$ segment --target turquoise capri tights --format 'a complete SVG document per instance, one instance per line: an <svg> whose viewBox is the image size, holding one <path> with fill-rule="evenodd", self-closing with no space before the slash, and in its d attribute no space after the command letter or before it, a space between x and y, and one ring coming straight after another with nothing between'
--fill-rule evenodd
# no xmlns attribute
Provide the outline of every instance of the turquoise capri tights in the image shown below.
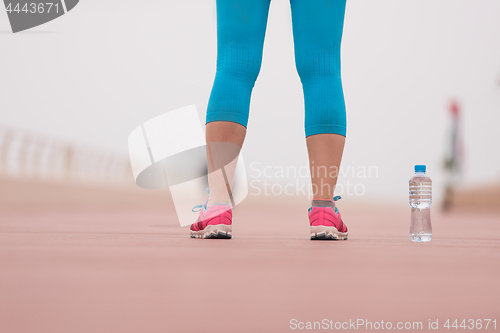
<svg viewBox="0 0 500 333"><path fill-rule="evenodd" d="M330 133L346 136L346 115L340 68L341 42L343 29L346 0L290 0L292 20L296 68L303 87L305 111L305 137L317 134ZM221 121L235 122L247 127L252 89L260 71L270 0L217 0L217 70L207 109L206 122Z"/></svg>

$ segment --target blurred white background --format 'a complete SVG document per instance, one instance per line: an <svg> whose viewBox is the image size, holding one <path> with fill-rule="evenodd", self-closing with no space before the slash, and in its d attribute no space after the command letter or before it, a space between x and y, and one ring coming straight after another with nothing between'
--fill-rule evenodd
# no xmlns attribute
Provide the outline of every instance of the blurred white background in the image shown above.
<svg viewBox="0 0 500 333"><path fill-rule="evenodd" d="M408 179L413 175L413 164L427 164L429 176L433 179L435 198L440 200L443 183L443 159L448 121L448 102L455 97L462 105L465 154L463 186L473 186L500 181L500 159L497 146L500 142L500 29L500 2L496 0L444 0L438 1L348 0L342 51L342 70L348 116L347 142L343 162L343 168L378 167L378 178L341 178L340 183L362 184L366 190L362 198L408 202ZM203 120L215 73L216 57L216 31L215 0L154 1L142 2L123 0L81 0L77 7L59 19L22 33L12 34L6 12L0 9L0 44L2 59L0 66L0 123L58 136L127 154L127 135L141 123L162 113L195 103ZM303 97L300 81L295 69L289 0L272 0L262 68L252 99L248 136L243 151L250 178L255 175L249 167L253 162L272 167L305 166L307 162L303 125ZM274 178L268 182L295 182L294 179Z"/></svg>

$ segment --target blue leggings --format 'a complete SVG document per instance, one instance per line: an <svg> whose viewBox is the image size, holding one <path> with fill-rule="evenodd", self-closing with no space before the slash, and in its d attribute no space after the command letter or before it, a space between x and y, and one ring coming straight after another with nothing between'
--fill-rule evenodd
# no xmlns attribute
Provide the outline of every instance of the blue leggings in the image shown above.
<svg viewBox="0 0 500 333"><path fill-rule="evenodd" d="M305 110L305 136L326 133L346 135L346 115L340 68L340 53L346 0L290 0L291 7L296 67L303 87ZM235 122L247 127L251 95L256 80L260 71L270 0L217 0L217 70L207 109L206 122L221 121Z"/></svg>

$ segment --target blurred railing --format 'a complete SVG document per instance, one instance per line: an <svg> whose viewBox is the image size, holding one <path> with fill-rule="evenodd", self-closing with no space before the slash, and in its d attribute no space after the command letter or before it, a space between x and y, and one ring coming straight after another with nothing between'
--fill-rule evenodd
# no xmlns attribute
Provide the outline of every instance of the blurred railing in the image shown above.
<svg viewBox="0 0 500 333"><path fill-rule="evenodd" d="M23 179L35 179L51 181L92 184L99 185L128 185L133 184L133 178L128 157L92 148L70 143L50 136L7 126L0 125L0 177L13 177Z"/></svg>

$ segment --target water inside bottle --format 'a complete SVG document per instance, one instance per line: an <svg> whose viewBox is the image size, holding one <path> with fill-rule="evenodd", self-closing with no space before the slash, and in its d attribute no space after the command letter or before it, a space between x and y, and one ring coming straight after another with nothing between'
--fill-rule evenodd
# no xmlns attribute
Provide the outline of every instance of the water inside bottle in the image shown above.
<svg viewBox="0 0 500 333"><path fill-rule="evenodd" d="M421 209L430 208L432 200L432 181L427 177L414 176L410 181L409 188L410 193L409 194L410 204L412 208L417 208Z"/></svg>
<svg viewBox="0 0 500 333"><path fill-rule="evenodd" d="M430 208L419 209L421 208L412 208L411 211L410 239L415 242L427 242L431 240L432 236L432 229L430 221Z"/></svg>
<svg viewBox="0 0 500 333"><path fill-rule="evenodd" d="M424 175L417 175L410 180L409 193L409 199L411 207L410 239L415 242L427 242L431 240L432 236L432 229L430 215L430 208L432 201L432 181Z"/></svg>

